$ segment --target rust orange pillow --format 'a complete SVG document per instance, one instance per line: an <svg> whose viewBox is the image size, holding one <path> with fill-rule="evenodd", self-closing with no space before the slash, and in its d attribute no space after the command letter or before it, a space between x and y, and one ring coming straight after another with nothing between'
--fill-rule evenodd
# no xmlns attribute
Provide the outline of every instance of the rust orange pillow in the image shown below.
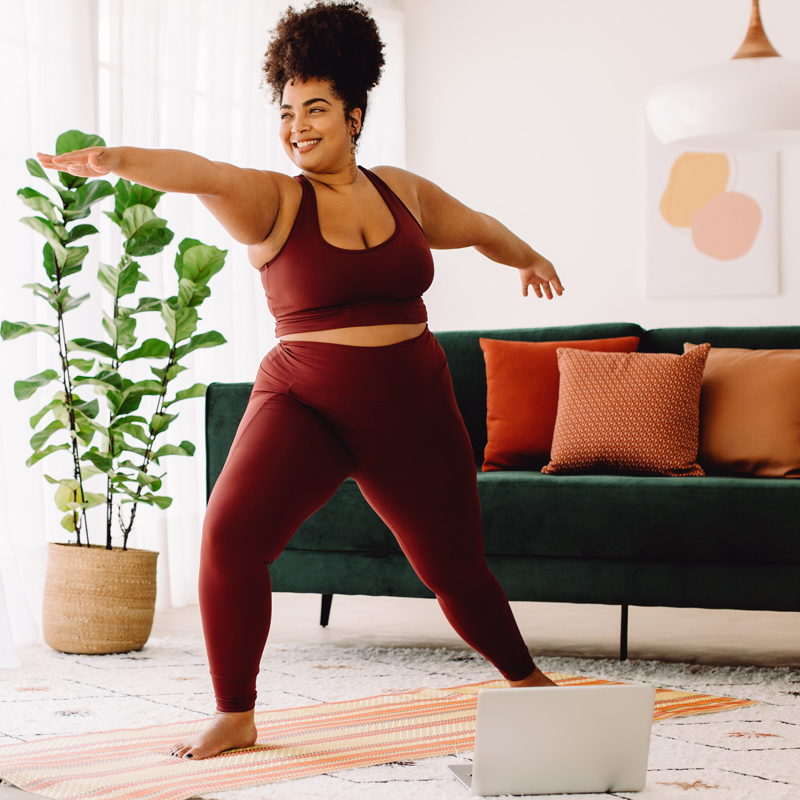
<svg viewBox="0 0 800 800"><path fill-rule="evenodd" d="M681 355L654 353L603 353L564 348L558 350L560 377L559 401L550 462L542 471L549 474L570 474L592 472L614 472L674 476L701 476L705 473L697 462L699 426L699 405L702 377L710 345L702 344Z"/></svg>
<svg viewBox="0 0 800 800"><path fill-rule="evenodd" d="M742 473L768 477L800 477L800 350L757 350L711 347L702 381L700 405L700 433L698 461L707 471ZM686 343L685 350L695 346Z"/></svg>
<svg viewBox="0 0 800 800"><path fill-rule="evenodd" d="M538 470L549 461L558 404L559 378L557 350L560 346L598 351L633 352L638 348L639 337L619 337L606 339L546 342L528 342L496 340L481 337L480 342L486 364L487 388L487 440L482 471L511 470Z"/></svg>

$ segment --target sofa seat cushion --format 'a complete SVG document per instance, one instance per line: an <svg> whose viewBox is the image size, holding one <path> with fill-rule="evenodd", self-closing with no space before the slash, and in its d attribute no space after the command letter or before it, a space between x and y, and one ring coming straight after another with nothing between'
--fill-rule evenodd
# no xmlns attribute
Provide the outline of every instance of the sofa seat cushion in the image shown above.
<svg viewBox="0 0 800 800"><path fill-rule="evenodd" d="M728 477L639 477L607 475L554 476L524 471L478 473L486 554L682 562L800 564L800 538L797 521L800 517L800 496L796 482L784 479Z"/></svg>

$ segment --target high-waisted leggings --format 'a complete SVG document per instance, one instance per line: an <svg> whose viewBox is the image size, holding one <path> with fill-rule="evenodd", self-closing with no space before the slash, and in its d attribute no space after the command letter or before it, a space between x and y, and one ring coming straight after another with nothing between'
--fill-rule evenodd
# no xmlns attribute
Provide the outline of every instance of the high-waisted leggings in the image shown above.
<svg viewBox="0 0 800 800"><path fill-rule="evenodd" d="M468 435L455 400L446 356L428 328L420 336L387 346L365 347L303 341L281 342L262 360L250 399L225 464L210 497L204 521L199 584L201 615L218 711L241 712L255 707L256 679L271 620L271 587L268 569L303 521L325 504L348 475L355 480L368 503L391 530L419 577L436 595L443 612L457 633L510 680L523 680L535 668L502 589L485 561L474 457Z"/></svg>

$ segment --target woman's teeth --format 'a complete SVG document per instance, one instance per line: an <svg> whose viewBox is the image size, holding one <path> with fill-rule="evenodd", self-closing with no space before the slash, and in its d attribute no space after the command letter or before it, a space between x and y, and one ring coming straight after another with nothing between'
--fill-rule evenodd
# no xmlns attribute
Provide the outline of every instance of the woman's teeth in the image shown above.
<svg viewBox="0 0 800 800"><path fill-rule="evenodd" d="M315 140L310 140L302 142L296 142L295 145L297 149L302 150L314 145L321 140L317 139Z"/></svg>

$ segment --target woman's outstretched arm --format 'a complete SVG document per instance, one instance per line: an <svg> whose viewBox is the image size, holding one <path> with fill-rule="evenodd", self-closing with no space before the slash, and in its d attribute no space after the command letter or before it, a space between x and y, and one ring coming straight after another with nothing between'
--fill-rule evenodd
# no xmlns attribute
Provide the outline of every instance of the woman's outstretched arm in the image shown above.
<svg viewBox="0 0 800 800"><path fill-rule="evenodd" d="M261 243L271 231L280 207L279 174L265 171L240 168L224 162L215 162L190 152L179 150L124 147L91 147L56 156L39 153L38 158L43 167L89 178L105 176L109 173L160 191L195 194L219 221L235 240L248 245Z"/></svg>
<svg viewBox="0 0 800 800"><path fill-rule="evenodd" d="M468 207L430 181L407 171L394 168L379 167L380 174L394 178L398 185L406 188L408 195L416 199L421 223L430 247L434 249L450 249L472 247L493 261L519 269L523 295L528 297L528 286L532 287L537 296L552 299L554 293L561 296L564 288L556 271L551 262L538 253L493 217Z"/></svg>

